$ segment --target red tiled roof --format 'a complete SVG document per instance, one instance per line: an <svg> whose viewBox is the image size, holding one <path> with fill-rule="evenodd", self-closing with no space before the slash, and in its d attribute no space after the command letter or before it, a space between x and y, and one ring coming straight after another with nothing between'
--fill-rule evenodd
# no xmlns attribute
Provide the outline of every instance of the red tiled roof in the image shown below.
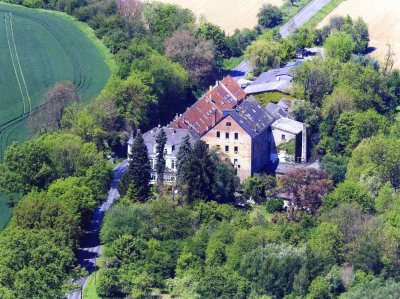
<svg viewBox="0 0 400 299"><path fill-rule="evenodd" d="M214 86L211 90L207 92L180 117L171 123L171 127L191 129L195 130L198 134L202 135L215 125L222 117L223 111L234 108L246 95L246 94L232 78L228 76Z"/></svg>

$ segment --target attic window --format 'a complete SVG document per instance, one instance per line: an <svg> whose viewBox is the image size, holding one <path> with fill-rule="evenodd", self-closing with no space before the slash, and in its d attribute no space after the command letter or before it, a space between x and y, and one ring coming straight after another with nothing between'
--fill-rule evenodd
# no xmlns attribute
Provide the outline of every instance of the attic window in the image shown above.
<svg viewBox="0 0 400 299"><path fill-rule="evenodd" d="M226 122L226 126L230 127L231 126L231 122Z"/></svg>

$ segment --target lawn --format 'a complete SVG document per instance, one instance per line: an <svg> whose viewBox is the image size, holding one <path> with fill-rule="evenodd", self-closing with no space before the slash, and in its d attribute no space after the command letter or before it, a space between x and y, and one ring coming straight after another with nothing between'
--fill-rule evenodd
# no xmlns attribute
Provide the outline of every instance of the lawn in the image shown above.
<svg viewBox="0 0 400 299"><path fill-rule="evenodd" d="M88 281L83 291L83 299L101 299L101 297L99 297L96 291L96 288L94 278L94 274L91 274L88 279Z"/></svg>
<svg viewBox="0 0 400 299"><path fill-rule="evenodd" d="M20 6L0 3L0 128L0 161L2 161L6 147L15 141L23 141L29 138L26 126L29 115L37 109L41 98L46 91L58 81L70 81L74 83L83 101L88 101L98 95L101 90L106 83L113 67L111 56L103 44L95 38L93 31L86 25L75 20L65 14L25 8ZM7 222L10 214L5 197L0 194L0 231Z"/></svg>

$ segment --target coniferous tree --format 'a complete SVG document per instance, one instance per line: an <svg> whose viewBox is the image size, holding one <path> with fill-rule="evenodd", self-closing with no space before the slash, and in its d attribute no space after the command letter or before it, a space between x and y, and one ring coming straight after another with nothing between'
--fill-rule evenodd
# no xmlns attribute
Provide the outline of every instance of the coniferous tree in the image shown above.
<svg viewBox="0 0 400 299"><path fill-rule="evenodd" d="M194 201L198 199L211 200L214 196L212 189L214 183L215 175L215 166L212 160L206 144L205 142L200 140L196 142L192 151L184 165L184 174L183 172L184 180L187 185L187 190L186 194L188 203L192 203Z"/></svg>
<svg viewBox="0 0 400 299"><path fill-rule="evenodd" d="M129 190L128 194L135 195L130 198L141 201L145 201L148 197L150 192L150 174L151 168L147 148L145 144L141 133L139 130L133 144L131 153L129 155L130 158L128 171L130 183L128 189Z"/></svg>
<svg viewBox="0 0 400 299"><path fill-rule="evenodd" d="M157 159L156 170L157 168L157 178L158 186L160 187L163 185L164 181L164 172L166 164L165 156L164 154L165 146L167 141L167 137L165 132L163 128L161 128L156 138L156 143L157 143L156 147Z"/></svg>
<svg viewBox="0 0 400 299"><path fill-rule="evenodd" d="M184 184L184 166L189 157L192 152L192 148L190 143L190 139L189 135L186 135L182 141L177 155L177 184L180 185Z"/></svg>

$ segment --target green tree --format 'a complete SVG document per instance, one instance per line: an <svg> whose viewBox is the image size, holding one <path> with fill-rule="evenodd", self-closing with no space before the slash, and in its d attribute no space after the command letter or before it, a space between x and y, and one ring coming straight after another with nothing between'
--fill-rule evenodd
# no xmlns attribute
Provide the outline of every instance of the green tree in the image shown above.
<svg viewBox="0 0 400 299"><path fill-rule="evenodd" d="M253 176L245 180L243 187L246 197L253 199L257 203L261 204L266 202L267 198L274 193L276 186L276 180L274 177L261 174L254 174Z"/></svg>
<svg viewBox="0 0 400 299"><path fill-rule="evenodd" d="M327 39L324 44L326 51L326 55L330 58L337 59L342 62L345 62L349 60L353 51L355 47L353 40L351 36L343 32L337 32L330 35Z"/></svg>
<svg viewBox="0 0 400 299"><path fill-rule="evenodd" d="M184 172L185 164L190 156L192 151L192 148L190 142L190 136L186 135L182 141L180 145L179 150L177 156L177 181L178 185L182 185L184 182Z"/></svg>
<svg viewBox="0 0 400 299"><path fill-rule="evenodd" d="M283 14L281 10L277 7L270 4L265 5L265 3L261 8L257 16L258 18L258 25L262 28L272 28L276 26L277 26L283 22Z"/></svg>
<svg viewBox="0 0 400 299"><path fill-rule="evenodd" d="M212 41L215 47L215 55L216 59L220 61L221 59L226 58L230 56L230 50L227 43L227 38L224 31L219 27L218 26L208 22L204 22L198 29L196 33L199 36L203 37L207 40L208 40Z"/></svg>
<svg viewBox="0 0 400 299"><path fill-rule="evenodd" d="M167 137L165 132L163 128L161 128L156 138L156 144L157 142L156 148L157 158L157 162L156 166L157 170L157 180L159 187L163 186L164 182L164 173L166 164L165 155L164 150L165 152L165 146L167 142Z"/></svg>
<svg viewBox="0 0 400 299"><path fill-rule="evenodd" d="M129 155L129 164L128 171L130 183L128 190L131 189L135 194L132 199L141 201L145 201L148 197L150 193L150 174L151 168L147 148L145 144L141 133L138 131L132 147L131 153Z"/></svg>
<svg viewBox="0 0 400 299"><path fill-rule="evenodd" d="M183 171L183 175L184 181L187 186L186 195L186 199L188 203L192 203L197 200L201 199L206 200L210 200L215 196L210 188L213 185L215 177L215 166L212 160L206 144L204 141L197 141L194 145L193 149L186 161L184 165Z"/></svg>
<svg viewBox="0 0 400 299"><path fill-rule="evenodd" d="M323 203L325 207L330 208L337 207L340 203L344 202L351 203L357 203L361 205L365 211L374 211L374 201L365 188L360 184L349 181L344 181L346 182L341 183L330 193L325 197Z"/></svg>
<svg viewBox="0 0 400 299"><path fill-rule="evenodd" d="M347 168L348 158L340 156L336 156L331 154L326 154L321 161L323 169L327 172L329 179L331 179L334 184L336 185L340 183L345 180L345 176Z"/></svg>

